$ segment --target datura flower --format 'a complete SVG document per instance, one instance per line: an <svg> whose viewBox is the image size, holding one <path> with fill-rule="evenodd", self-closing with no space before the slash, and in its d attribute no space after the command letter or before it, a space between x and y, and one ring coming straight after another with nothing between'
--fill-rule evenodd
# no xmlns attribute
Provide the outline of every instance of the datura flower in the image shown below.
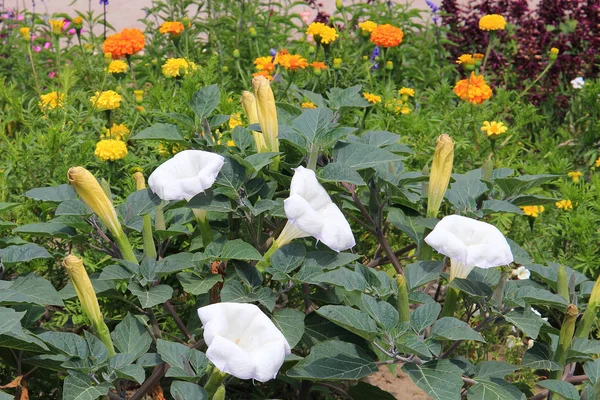
<svg viewBox="0 0 600 400"><path fill-rule="evenodd" d="M276 242L278 248L297 238L312 236L337 252L352 248L355 244L355 240L349 224L340 210L317 180L315 172L300 165L295 171L290 188L290 195L284 202L284 208L286 215L289 220Z"/></svg>
<svg viewBox="0 0 600 400"><path fill-rule="evenodd" d="M240 379L254 379L261 382L265 382L275 378L284 361L285 357L291 353L291 349L284 336L267 316L256 305L240 303L219 303L199 308L198 313L204 329L203 337L208 347L206 354L209 359L220 371L228 373Z"/></svg>
<svg viewBox="0 0 600 400"><path fill-rule="evenodd" d="M268 80L263 76L257 76L252 79L252 84L256 101L256 105L257 115L265 142L268 151L277 152L279 151L278 133L278 120L273 91Z"/></svg>
<svg viewBox="0 0 600 400"><path fill-rule="evenodd" d="M257 104L256 97L251 92L247 91L243 91L241 101L243 110L246 115L249 125L255 124L259 123ZM257 152L259 153L268 151L265 141L263 133L256 131L252 131L253 136L255 141Z"/></svg>
<svg viewBox="0 0 600 400"><path fill-rule="evenodd" d="M196 195L203 192L212 186L216 179L224 163L224 158L217 154L209 152L197 150L186 150L179 153L159 166L150 176L148 180L148 184L153 192L159 196L162 200L177 200L190 199Z"/></svg>
<svg viewBox="0 0 600 400"><path fill-rule="evenodd" d="M474 267L486 269L509 264L513 261L513 255L505 237L497 228L490 224L465 217L456 215L451 215L445 217L438 223L430 234L425 238L425 242L437 251L451 259L450 282L455 278L466 278Z"/></svg>

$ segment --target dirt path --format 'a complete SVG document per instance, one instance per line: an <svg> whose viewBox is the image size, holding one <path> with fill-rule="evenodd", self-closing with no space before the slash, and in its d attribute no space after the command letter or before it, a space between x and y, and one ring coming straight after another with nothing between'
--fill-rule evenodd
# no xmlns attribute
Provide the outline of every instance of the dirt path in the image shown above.
<svg viewBox="0 0 600 400"><path fill-rule="evenodd" d="M379 372L369 376L365 380L365 381L386 391L393 395L396 399L409 400L428 400L432 397L427 396L421 389L414 384L408 375L401 371L401 365L398 366L396 375L392 374L385 364L379 367Z"/></svg>

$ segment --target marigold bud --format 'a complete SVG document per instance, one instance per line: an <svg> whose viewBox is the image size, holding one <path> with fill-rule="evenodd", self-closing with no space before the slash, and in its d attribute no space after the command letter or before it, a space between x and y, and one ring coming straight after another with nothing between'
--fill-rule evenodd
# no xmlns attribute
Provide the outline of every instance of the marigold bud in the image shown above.
<svg viewBox="0 0 600 400"><path fill-rule="evenodd" d="M337 10L342 10L344 7L342 0L336 0L336 6Z"/></svg>
<svg viewBox="0 0 600 400"><path fill-rule="evenodd" d="M554 62L557 58L559 53L559 49L555 47L552 47L550 51L549 58L550 62Z"/></svg>
<svg viewBox="0 0 600 400"><path fill-rule="evenodd" d="M256 38L257 36L257 32L255 28L254 27L250 27L249 30L249 34L251 38Z"/></svg>
<svg viewBox="0 0 600 400"><path fill-rule="evenodd" d="M135 101L139 104L143 102L143 98L144 92L143 90L134 90Z"/></svg>
<svg viewBox="0 0 600 400"><path fill-rule="evenodd" d="M240 53L239 49L234 49L233 52L233 58L238 59L240 58Z"/></svg>
<svg viewBox="0 0 600 400"><path fill-rule="evenodd" d="M435 218L437 215L447 189L452 171L454 154L454 143L451 137L447 134L443 134L438 137L429 179L428 194L427 216Z"/></svg>
<svg viewBox="0 0 600 400"><path fill-rule="evenodd" d="M386 69L390 71L392 71L394 67L392 61L387 61L386 64ZM405 101L407 100L402 99Z"/></svg>
<svg viewBox="0 0 600 400"><path fill-rule="evenodd" d="M182 23L184 26L185 27L190 27L190 19L187 17L183 17L182 19Z"/></svg>
<svg viewBox="0 0 600 400"><path fill-rule="evenodd" d="M113 60L112 53L108 52L106 53L104 53L104 60L106 64L110 64L112 61Z"/></svg>
<svg viewBox="0 0 600 400"><path fill-rule="evenodd" d="M334 58L333 63L333 68L334 70L338 70L341 69L342 63L342 59L340 58Z"/></svg>

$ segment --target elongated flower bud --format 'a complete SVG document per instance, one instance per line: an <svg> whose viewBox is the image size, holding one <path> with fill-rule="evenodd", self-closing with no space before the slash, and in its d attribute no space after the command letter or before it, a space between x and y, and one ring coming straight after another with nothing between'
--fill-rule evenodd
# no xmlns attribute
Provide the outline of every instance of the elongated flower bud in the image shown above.
<svg viewBox="0 0 600 400"><path fill-rule="evenodd" d="M261 75L254 77L252 83L256 100L258 118L268 151L279 152L278 133L278 122L276 109L274 95L269 82L265 77Z"/></svg>
<svg viewBox="0 0 600 400"><path fill-rule="evenodd" d="M142 173L138 171L139 172L135 172L134 177L134 179L136 183L136 190L141 190L146 188L145 178L144 177Z"/></svg>
<svg viewBox="0 0 600 400"><path fill-rule="evenodd" d="M557 294L564 298L565 300L569 301L569 291L566 271L564 265L561 265L558 271L557 276Z"/></svg>
<svg viewBox="0 0 600 400"><path fill-rule="evenodd" d="M554 361L564 366L567 357L567 353L570 347L575 329L575 323L578 316L578 309L576 305L570 304L568 307L562 323L557 350L555 354ZM563 371L559 370L560 371L552 371L551 375L552 379L560 379Z"/></svg>
<svg viewBox="0 0 600 400"><path fill-rule="evenodd" d="M93 328L98 336L107 347L111 355L115 354L114 348L110 337L110 333L103 319L94 289L87 273L83 265L83 260L74 255L69 255L63 260L63 264L67 272L84 311L90 320Z"/></svg>
<svg viewBox="0 0 600 400"><path fill-rule="evenodd" d="M259 119L258 114L256 98L251 92L247 91L243 91L241 101L242 107L250 125L254 124L259 123ZM263 133L255 131L252 131L255 140L257 151L259 153L268 151L266 145Z"/></svg>
<svg viewBox="0 0 600 400"><path fill-rule="evenodd" d="M409 307L408 291L406 281L404 276L400 274L396 275L396 280L398 288L397 303L397 310L399 314L399 319L400 323L409 321L410 316Z"/></svg>
<svg viewBox="0 0 600 400"><path fill-rule="evenodd" d="M600 277L598 277L595 283L591 293L590 299L587 305L586 311L584 313L583 317L578 324L577 329L575 336L578 338L588 338L590 330L596 321L596 312L600 303Z"/></svg>
<svg viewBox="0 0 600 400"><path fill-rule="evenodd" d="M452 170L454 154L454 143L449 135L441 134L438 138L430 175L428 191L428 198L427 217L436 217L448 186Z"/></svg>
<svg viewBox="0 0 600 400"><path fill-rule="evenodd" d="M143 218L142 237L143 235L144 253L145 255L151 258L156 259L157 255L156 249L153 238L152 231L152 227L151 218L150 214L146 214ZM134 179L136 183L136 190L142 190L146 188L146 184L145 179L142 173L138 171L134 175Z"/></svg>

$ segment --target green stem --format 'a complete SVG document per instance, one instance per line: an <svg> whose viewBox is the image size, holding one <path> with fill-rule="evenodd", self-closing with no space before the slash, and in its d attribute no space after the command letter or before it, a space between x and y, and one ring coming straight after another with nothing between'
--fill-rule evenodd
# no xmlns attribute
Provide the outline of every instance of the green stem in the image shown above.
<svg viewBox="0 0 600 400"><path fill-rule="evenodd" d="M155 229L163 231L166 230L166 226L164 217L163 208L163 202L161 202L155 209Z"/></svg>
<svg viewBox="0 0 600 400"><path fill-rule="evenodd" d="M110 358L116 354L110 334L110 332L105 322L103 320L96 323L92 322L92 326L98 337L106 346L108 350Z"/></svg>
<svg viewBox="0 0 600 400"><path fill-rule="evenodd" d="M553 64L555 62L550 62L547 66L542 72L532 83L527 86L524 90L517 98L514 102L515 103L516 103L534 86L549 70Z"/></svg>
<svg viewBox="0 0 600 400"><path fill-rule="evenodd" d="M489 31L489 39L483 63L480 72L482 75L484 71L487 63L487 62L491 49L493 46L493 42L495 38L495 32L493 31Z"/></svg>
<svg viewBox="0 0 600 400"><path fill-rule="evenodd" d="M440 317L451 317L454 315L459 294L458 289L447 286L447 292L446 297L444 301L443 308Z"/></svg>
<svg viewBox="0 0 600 400"><path fill-rule="evenodd" d="M122 256L124 260L137 264L138 262L130 243L127 237L123 231L119 233L115 234L113 233L116 243L120 250Z"/></svg>
<svg viewBox="0 0 600 400"><path fill-rule="evenodd" d="M408 322L410 317L409 305L408 292L406 281L403 275L399 274L396 277L396 281L398 286L397 305L397 310L399 314L399 323Z"/></svg>
<svg viewBox="0 0 600 400"><path fill-rule="evenodd" d="M421 261L428 261L432 259L433 257L433 250L424 240L424 239L431 231L431 229L427 228L426 227L423 235L423 239L419 245L419 254L418 259ZM435 218L435 216L432 217Z"/></svg>
<svg viewBox="0 0 600 400"><path fill-rule="evenodd" d="M212 372L208 381L204 387L208 395L208 399L212 399L215 394L222 383L227 376L226 373L220 371L215 367Z"/></svg>
<svg viewBox="0 0 600 400"><path fill-rule="evenodd" d="M56 65L56 76L59 77L60 77L60 40L59 36L55 36L55 45Z"/></svg>
<svg viewBox="0 0 600 400"><path fill-rule="evenodd" d="M37 74L35 67L32 50L31 47L31 42L28 42L27 45L28 50L28 54L29 56L35 83L37 93L39 94L41 93Z"/></svg>
<svg viewBox="0 0 600 400"><path fill-rule="evenodd" d="M311 148L307 166L307 168L311 170L316 171L317 162L319 153L319 146L316 142L311 145Z"/></svg>
<svg viewBox="0 0 600 400"><path fill-rule="evenodd" d="M148 214L143 217L143 226L142 231L144 250L144 254L148 257L155 259L157 258L157 254L156 249L154 242L152 233L152 229L151 216Z"/></svg>
<svg viewBox="0 0 600 400"><path fill-rule="evenodd" d="M203 243L205 249L213 240L213 236L211 228L207 218L207 211L199 209L192 209L197 219Z"/></svg>
<svg viewBox="0 0 600 400"><path fill-rule="evenodd" d="M256 264L256 268L257 268L259 272L263 273L269 266L270 268L270 260L274 252L280 247L277 241L278 240L275 240L267 252L264 254L263 259Z"/></svg>

